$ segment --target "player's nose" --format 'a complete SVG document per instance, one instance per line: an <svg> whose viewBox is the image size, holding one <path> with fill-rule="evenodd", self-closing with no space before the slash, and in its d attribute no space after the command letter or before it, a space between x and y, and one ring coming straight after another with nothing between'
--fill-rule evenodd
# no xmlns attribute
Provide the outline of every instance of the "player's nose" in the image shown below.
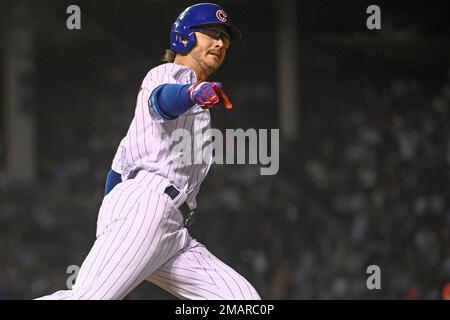
<svg viewBox="0 0 450 320"><path fill-rule="evenodd" d="M220 49L222 53L227 52L225 51L229 48L227 48L224 40L222 39L217 39L219 40L215 40L215 46L213 46L217 49Z"/></svg>
<svg viewBox="0 0 450 320"><path fill-rule="evenodd" d="M217 48L222 48L223 46L223 41L221 40L215 40L215 44L214 47Z"/></svg>
<svg viewBox="0 0 450 320"><path fill-rule="evenodd" d="M219 48L220 48L224 47L225 44L223 39L221 38L217 39L215 39L215 46Z"/></svg>

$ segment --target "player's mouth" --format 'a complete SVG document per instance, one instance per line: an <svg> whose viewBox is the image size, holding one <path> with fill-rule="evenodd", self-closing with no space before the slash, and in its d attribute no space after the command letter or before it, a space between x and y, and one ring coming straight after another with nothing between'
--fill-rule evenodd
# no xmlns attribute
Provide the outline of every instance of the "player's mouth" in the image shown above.
<svg viewBox="0 0 450 320"><path fill-rule="evenodd" d="M223 55L218 52L209 52L209 54L213 56L218 60L220 61L222 57L222 56Z"/></svg>

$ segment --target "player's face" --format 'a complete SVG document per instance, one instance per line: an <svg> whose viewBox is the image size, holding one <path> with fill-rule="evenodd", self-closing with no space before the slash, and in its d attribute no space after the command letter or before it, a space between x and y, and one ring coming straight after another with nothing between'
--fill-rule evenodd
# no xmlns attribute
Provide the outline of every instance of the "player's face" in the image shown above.
<svg viewBox="0 0 450 320"><path fill-rule="evenodd" d="M228 49L230 45L230 38L223 26L216 26L203 29L202 31L196 32L197 44L191 51L190 53L192 57L201 67L209 72L214 71L220 67L224 60Z"/></svg>

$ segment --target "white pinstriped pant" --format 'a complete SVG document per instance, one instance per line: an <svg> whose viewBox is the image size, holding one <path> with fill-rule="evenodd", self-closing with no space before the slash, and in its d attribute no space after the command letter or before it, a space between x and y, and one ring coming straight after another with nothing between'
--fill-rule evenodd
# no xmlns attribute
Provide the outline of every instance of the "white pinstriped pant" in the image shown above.
<svg viewBox="0 0 450 320"><path fill-rule="evenodd" d="M145 171L140 171L135 178L118 184L104 199L100 208L97 224L97 238L91 250L80 268L76 282L71 290L58 291L51 295L38 298L38 300L85 299L102 300L122 299L144 280L150 281L181 299L231 299L260 299L259 295L247 280L212 254L201 244L191 237L188 231L183 225L183 218L174 201L163 191L169 183L163 178Z"/></svg>

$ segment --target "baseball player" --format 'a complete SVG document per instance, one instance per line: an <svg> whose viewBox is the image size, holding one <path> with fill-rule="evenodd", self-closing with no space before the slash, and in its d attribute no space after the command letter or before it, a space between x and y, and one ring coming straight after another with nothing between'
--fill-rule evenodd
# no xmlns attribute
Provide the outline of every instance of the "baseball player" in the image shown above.
<svg viewBox="0 0 450 320"><path fill-rule="evenodd" d="M138 95L134 117L126 135L121 141L106 180L105 195L99 211L95 243L80 268L76 282L71 290L63 290L38 299L122 299L144 280L150 281L181 299L261 299L251 284L234 270L214 256L205 246L191 237L188 228L192 220L200 186L210 167L208 160L193 164L177 161L177 153L171 152L178 141L171 139L171 134L177 129L183 128L193 135L210 128L210 107L223 105L227 109L233 108L231 102L224 93L220 82L207 82L207 77L221 66L231 42L241 37L240 31L230 23L230 18L222 7L211 3L202 3L187 7L177 19L170 30L170 49L166 50L165 63L150 70L143 81ZM212 140L205 134L201 142L203 151L212 145Z"/></svg>

